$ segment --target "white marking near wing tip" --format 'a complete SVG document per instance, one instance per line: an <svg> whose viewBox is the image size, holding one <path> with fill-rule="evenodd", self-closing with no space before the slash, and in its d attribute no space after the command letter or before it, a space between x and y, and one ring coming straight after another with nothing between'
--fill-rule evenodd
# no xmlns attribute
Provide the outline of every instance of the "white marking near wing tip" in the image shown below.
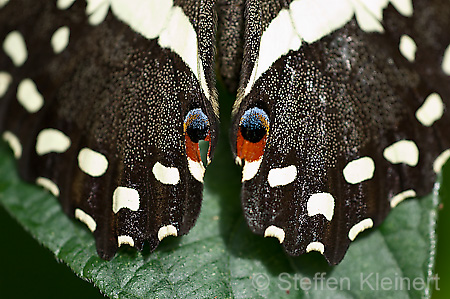
<svg viewBox="0 0 450 299"><path fill-rule="evenodd" d="M22 152L22 146L19 140L16 135L9 131L5 131L2 136L4 140L8 143L13 152L16 159L17 159L21 158Z"/></svg>
<svg viewBox="0 0 450 299"><path fill-rule="evenodd" d="M4 96L8 89L12 81L12 77L9 73L1 71L0 72L0 98Z"/></svg>
<svg viewBox="0 0 450 299"><path fill-rule="evenodd" d="M413 141L409 140L400 140L385 148L383 152L383 155L386 160L393 164L397 164L402 163L406 164L414 168L417 164L419 159L419 151L417 145Z"/></svg>
<svg viewBox="0 0 450 299"><path fill-rule="evenodd" d="M94 232L96 229L97 225L95 221L90 215L86 213L82 210L78 208L75 211L75 218L79 220L84 223L88 227L91 232Z"/></svg>
<svg viewBox="0 0 450 299"><path fill-rule="evenodd" d="M170 236L177 236L177 230L175 226L171 225L167 225L162 227L161 227L158 232L158 238L161 242L165 237Z"/></svg>
<svg viewBox="0 0 450 299"><path fill-rule="evenodd" d="M257 173L260 167L262 160L262 158L259 159L251 162L245 161L244 160L244 164L242 172L242 182L252 179Z"/></svg>
<svg viewBox="0 0 450 299"><path fill-rule="evenodd" d="M112 208L114 213L118 213L121 208L127 208L133 211L138 211L140 204L140 197L138 191L132 188L124 187L117 187L114 192L113 195L113 204Z"/></svg>
<svg viewBox="0 0 450 299"><path fill-rule="evenodd" d="M235 160L235 164L236 164L240 166L242 166L242 161L240 157L236 157Z"/></svg>
<svg viewBox="0 0 450 299"><path fill-rule="evenodd" d="M439 155L433 163L433 169L436 174L441 172L442 168L447 161L450 157L450 149L447 149Z"/></svg>
<svg viewBox="0 0 450 299"><path fill-rule="evenodd" d="M20 104L30 113L34 113L40 110L44 104L44 101L43 97L38 90L36 84L30 79L28 78L21 81L18 86L17 93L17 99Z"/></svg>
<svg viewBox="0 0 450 299"><path fill-rule="evenodd" d="M430 127L433 123L441 118L444 112L444 104L440 95L436 93L431 93L425 100L421 107L416 111L415 115L418 121L425 126Z"/></svg>
<svg viewBox="0 0 450 299"><path fill-rule="evenodd" d="M164 184L176 185L179 181L180 179L179 170L175 167L167 167L158 162L156 162L152 169L152 171L156 179L160 182Z"/></svg>
<svg viewBox="0 0 450 299"><path fill-rule="evenodd" d="M390 200L390 204L391 208L392 208L396 207L399 203L408 198L416 197L416 193L414 190L410 189L402 192L396 195Z"/></svg>
<svg viewBox="0 0 450 299"><path fill-rule="evenodd" d="M417 48L416 44L412 38L410 36L406 35L402 35L400 39L399 49L402 55L406 58L412 63L415 59L416 52Z"/></svg>
<svg viewBox="0 0 450 299"><path fill-rule="evenodd" d="M23 36L17 31L11 31L6 37L3 43L3 48L5 52L11 59L15 66L18 67L23 65L27 59L28 55L27 48Z"/></svg>
<svg viewBox="0 0 450 299"><path fill-rule="evenodd" d="M60 191L57 185L51 180L47 178L42 177L38 177L36 180L36 184L41 186L51 192L55 197L59 197L60 193Z"/></svg>
<svg viewBox="0 0 450 299"><path fill-rule="evenodd" d="M333 196L329 193L317 193L311 195L307 203L308 216L313 216L317 214L323 214L327 220L330 221L332 220L334 213L335 201Z"/></svg>
<svg viewBox="0 0 450 299"><path fill-rule="evenodd" d="M132 237L127 235L120 235L122 236L118 236L118 245L119 247L125 244L130 245L132 247L134 247L134 241Z"/></svg>
<svg viewBox="0 0 450 299"><path fill-rule="evenodd" d="M76 1L74 0L58 0L56 5L58 9L63 10L67 9Z"/></svg>
<svg viewBox="0 0 450 299"><path fill-rule="evenodd" d="M62 52L67 46L69 42L70 30L68 26L65 26L58 28L54 33L51 39L51 44L55 53L58 54Z"/></svg>
<svg viewBox="0 0 450 299"><path fill-rule="evenodd" d="M268 176L268 182L271 187L282 186L287 185L291 183L296 179L297 175L297 169L295 165L291 165L286 167L280 168L274 168L269 171Z"/></svg>
<svg viewBox="0 0 450 299"><path fill-rule="evenodd" d="M205 167L204 167L202 162L201 161L199 162L194 161L188 158L188 167L190 172L195 179L203 183L203 180L205 171Z"/></svg>
<svg viewBox="0 0 450 299"><path fill-rule="evenodd" d="M390 0L390 1L399 13L400 12L403 16L407 17L411 17L413 14L413 5L412 0Z"/></svg>
<svg viewBox="0 0 450 299"><path fill-rule="evenodd" d="M58 153L63 153L69 149L71 145L71 139L62 132L56 129L48 128L49 129L44 129L38 134L37 138L36 147L36 151L38 155L42 155L53 152Z"/></svg>
<svg viewBox="0 0 450 299"><path fill-rule="evenodd" d="M283 242L285 238L285 234L284 230L276 226L272 225L268 227L267 227L264 234L264 237L274 237L278 239L280 243L284 243Z"/></svg>
<svg viewBox="0 0 450 299"><path fill-rule="evenodd" d="M343 170L343 174L346 181L351 184L356 184L372 178L375 170L375 165L373 159L369 157L363 157L349 162Z"/></svg>
<svg viewBox="0 0 450 299"><path fill-rule="evenodd" d="M102 154L91 149L87 148L80 149L78 156L78 164L80 169L87 174L93 177L98 177L103 175L107 171L108 165L108 161L106 157Z"/></svg>
<svg viewBox="0 0 450 299"><path fill-rule="evenodd" d="M369 228L372 228L373 226L373 222L371 218L367 218L354 225L350 230L348 234L349 239L352 241L356 238L358 234Z"/></svg>
<svg viewBox="0 0 450 299"><path fill-rule="evenodd" d="M321 253L323 255L325 248L324 249L324 244L320 242L312 242L310 243L309 243L306 249L306 253L308 253L312 251L316 251Z"/></svg>
<svg viewBox="0 0 450 299"><path fill-rule="evenodd" d="M107 15L110 5L110 0L87 0L86 14L88 15L88 20L90 24L94 26L98 25L104 21Z"/></svg>
<svg viewBox="0 0 450 299"><path fill-rule="evenodd" d="M446 49L444 53L442 64L442 68L444 73L448 75L450 75L450 44L449 44Z"/></svg>

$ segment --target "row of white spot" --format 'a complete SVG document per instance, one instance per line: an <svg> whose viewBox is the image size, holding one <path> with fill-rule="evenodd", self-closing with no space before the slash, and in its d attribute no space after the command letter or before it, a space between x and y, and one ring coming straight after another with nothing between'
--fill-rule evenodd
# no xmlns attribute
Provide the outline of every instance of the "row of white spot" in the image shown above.
<svg viewBox="0 0 450 299"><path fill-rule="evenodd" d="M75 218L86 224L86 225L92 233L97 229L97 224L91 216L80 209L75 209ZM158 238L161 242L165 237L170 236L177 236L177 230L175 226L171 225L167 225L161 227L158 232ZM127 244L134 247L134 240L131 236L127 235L120 235L117 239L118 245L120 248L123 244Z"/></svg>
<svg viewBox="0 0 450 299"><path fill-rule="evenodd" d="M5 38L3 45L3 49L5 52L11 59L15 66L19 67L23 65L26 61L28 57L28 52L26 44L24 39L22 35L19 31L11 31ZM53 34L51 38L51 43L54 53L57 54L61 53L67 46L69 42L70 30L66 25L57 29Z"/></svg>
<svg viewBox="0 0 450 299"><path fill-rule="evenodd" d="M417 165L418 157L417 146L409 141L400 141L386 149L388 158L386 159L392 159L391 163L405 163L413 166ZM374 164L372 159L368 157L364 157L351 162L344 169L344 176L349 183L357 183L369 179L373 176L374 168ZM334 213L335 201L333 196L328 193L317 193L310 196L307 205L308 216L313 216L321 213L328 221L332 220ZM367 229L373 227L373 220L368 217L353 226L349 231L348 238L352 241L356 238L358 234ZM284 243L285 233L283 229L272 225L265 230L264 237L274 237L278 239L280 243ZM402 192L391 198L390 202L391 208L395 207L406 198L416 197L416 192L411 189ZM442 167L450 157L450 149L447 149L437 157L433 165L433 170L437 173L441 172ZM317 251L323 255L325 248L322 242L312 242L306 247L306 252ZM399 157L397 150L403 150L403 157ZM288 170L288 176L290 176L291 170Z"/></svg>
<svg viewBox="0 0 450 299"><path fill-rule="evenodd" d="M36 144L36 151L38 155L44 155L50 153L63 153L69 149L71 145L71 139L62 132L56 129L49 128L43 130L38 134ZM82 148L78 155L78 164L80 169L87 174L93 177L98 177L104 175L108 168L108 160L104 155L89 148ZM138 191L132 188L118 186L113 193L112 207L113 213L118 213L120 209L126 208L132 211L138 211L140 206L140 197ZM161 183L174 185L178 183L180 179L179 170L174 167L167 167L158 162L153 167L152 171L156 179ZM18 138L11 131L6 131L3 135L3 139L8 142L13 151L16 158L19 159L22 154L22 147ZM58 197L60 193L58 186L51 180L43 177L38 177L35 183L50 191L54 196ZM80 209L76 209L75 214L76 218L85 223L91 231L95 230L97 225L92 217ZM161 240L169 235L177 236L177 230L172 224L161 228L158 233L158 238ZM133 239L128 236L119 236L119 245L124 244L134 245ZM198 173L192 176L199 175Z"/></svg>

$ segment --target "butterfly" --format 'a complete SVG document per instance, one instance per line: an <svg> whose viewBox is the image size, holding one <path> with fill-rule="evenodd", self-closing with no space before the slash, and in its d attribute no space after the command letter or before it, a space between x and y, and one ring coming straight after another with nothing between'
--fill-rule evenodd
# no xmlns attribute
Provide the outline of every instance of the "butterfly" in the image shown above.
<svg viewBox="0 0 450 299"><path fill-rule="evenodd" d="M193 227L200 211L205 167L200 155L199 141L209 141L206 164L211 161L217 143L219 112L214 70L229 90L238 92L233 108L230 138L236 162L242 166L242 206L249 228L257 234L277 238L288 254L296 256L311 251L321 252L330 264L340 263L353 239L364 230L380 224L391 209L405 198L424 195L430 191L437 173L450 155L449 121L450 77L450 5L444 1L295 0L291 1L183 1L139 0L59 1L3 0L0 4L0 40L2 44L0 60L0 129L18 161L19 173L26 180L42 186L58 197L65 212L85 223L94 235L99 256L109 261L124 243L142 251L145 241L153 251L166 236L183 236Z"/></svg>

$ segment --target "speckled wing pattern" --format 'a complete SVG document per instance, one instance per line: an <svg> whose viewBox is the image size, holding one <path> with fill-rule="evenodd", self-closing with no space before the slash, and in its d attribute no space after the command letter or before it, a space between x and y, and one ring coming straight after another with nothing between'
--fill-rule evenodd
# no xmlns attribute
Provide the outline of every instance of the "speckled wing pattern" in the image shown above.
<svg viewBox="0 0 450 299"><path fill-rule="evenodd" d="M59 198L64 211L85 223L95 236L98 254L105 259L111 259L119 246L126 244L142 249L145 240L153 251L165 236L186 234L195 223L201 207L204 168L198 152L198 140L209 139L211 156L216 142L218 117L213 66L215 19L212 1L158 1L50 1L12 0L0 2L0 43L0 126L5 140L10 144L18 161L20 173L26 180L44 186Z"/></svg>
<svg viewBox="0 0 450 299"><path fill-rule="evenodd" d="M362 231L380 224L392 208L405 198L425 195L431 191L437 173L450 155L450 117L448 107L450 103L450 1L325 1L275 1L279 4L275 14L265 13L270 5L274 6L274 1L249 1L246 10L244 48L239 94L234 107L231 139L237 163L243 165L242 205L250 229L258 234L277 238L288 253L296 256L313 250L322 253L330 264L337 264L342 260L350 243Z"/></svg>

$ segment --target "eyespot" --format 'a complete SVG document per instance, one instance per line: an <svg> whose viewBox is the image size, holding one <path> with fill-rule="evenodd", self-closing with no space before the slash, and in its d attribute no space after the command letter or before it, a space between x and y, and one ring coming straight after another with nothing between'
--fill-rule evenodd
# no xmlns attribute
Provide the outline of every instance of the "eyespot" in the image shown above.
<svg viewBox="0 0 450 299"><path fill-rule="evenodd" d="M209 122L207 117L200 108L196 108L189 111L185 118L184 123L184 130L187 135L193 143L197 143L201 140L205 140L208 135L209 129Z"/></svg>
<svg viewBox="0 0 450 299"><path fill-rule="evenodd" d="M267 113L260 108L254 107L245 111L245 112L241 118L237 138L237 156L242 161L244 160L250 162L261 159L262 155L263 155L269 131L269 119Z"/></svg>
<svg viewBox="0 0 450 299"><path fill-rule="evenodd" d="M248 141L254 143L258 143L268 133L269 129L269 122L268 117L265 111L259 108L256 107L249 109L245 112L241 118L239 126L241 133L243 138Z"/></svg>

